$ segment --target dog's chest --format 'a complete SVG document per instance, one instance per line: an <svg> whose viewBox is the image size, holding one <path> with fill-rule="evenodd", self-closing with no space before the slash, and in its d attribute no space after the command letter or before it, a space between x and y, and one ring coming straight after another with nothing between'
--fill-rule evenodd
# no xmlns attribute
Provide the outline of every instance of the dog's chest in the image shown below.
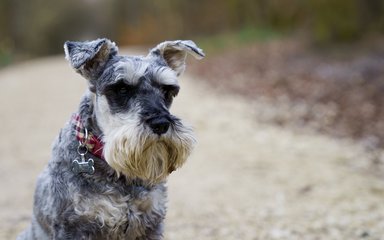
<svg viewBox="0 0 384 240"><path fill-rule="evenodd" d="M116 239L126 236L130 236L130 240L134 236L138 237L145 235L147 229L154 229L156 224L160 224L165 215L165 209L166 195L165 188L162 186L147 190L141 189L138 191L134 191L130 194L124 195L112 189L107 189L101 194L81 194L79 193L74 195L74 211L81 219L87 219L88 223L93 225L95 224L99 225L101 231L109 237Z"/></svg>

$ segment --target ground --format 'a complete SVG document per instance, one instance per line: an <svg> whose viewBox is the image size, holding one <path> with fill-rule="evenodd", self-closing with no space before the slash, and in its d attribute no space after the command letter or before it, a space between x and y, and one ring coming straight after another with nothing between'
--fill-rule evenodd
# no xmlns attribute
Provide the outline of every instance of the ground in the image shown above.
<svg viewBox="0 0 384 240"><path fill-rule="evenodd" d="M165 239L197 239L201 240L216 239L328 239L366 239L379 240L384 239L384 182L364 171L367 157L361 147L351 141L338 139L312 132L280 127L256 120L257 108L267 108L271 106L252 103L238 97L216 93L202 81L187 75L181 78L181 93L175 101L174 112L195 127L198 140L198 145L186 165L169 177L169 200ZM36 178L49 159L51 142L77 106L86 85L84 80L70 69L63 57L53 57L15 65L0 71L0 159L1 163L0 174L0 239L14 239L18 233L28 225L31 216L32 198Z"/></svg>

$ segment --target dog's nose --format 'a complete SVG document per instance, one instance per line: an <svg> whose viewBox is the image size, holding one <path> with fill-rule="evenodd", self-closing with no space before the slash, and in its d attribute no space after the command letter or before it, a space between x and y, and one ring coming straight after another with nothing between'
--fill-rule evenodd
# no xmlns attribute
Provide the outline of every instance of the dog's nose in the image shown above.
<svg viewBox="0 0 384 240"><path fill-rule="evenodd" d="M155 118L150 120L149 125L153 132L156 134L160 135L165 133L168 131L170 124L170 123L166 118L162 117L158 118Z"/></svg>

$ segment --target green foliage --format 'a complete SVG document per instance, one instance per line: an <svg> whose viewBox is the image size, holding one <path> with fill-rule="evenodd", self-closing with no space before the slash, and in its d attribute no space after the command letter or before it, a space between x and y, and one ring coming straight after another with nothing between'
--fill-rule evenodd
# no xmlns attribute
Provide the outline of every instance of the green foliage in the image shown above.
<svg viewBox="0 0 384 240"><path fill-rule="evenodd" d="M241 30L240 30L237 37L240 42L246 43L255 41L266 41L274 39L279 37L282 35L282 31L278 31L271 29L273 28L259 27L248 27Z"/></svg>
<svg viewBox="0 0 384 240"><path fill-rule="evenodd" d="M9 50L11 49L9 41L3 40L4 41L0 41L0 67L6 66L12 63L13 59L13 55L11 51Z"/></svg>
<svg viewBox="0 0 384 240"><path fill-rule="evenodd" d="M220 51L224 49L241 47L245 45L249 44L253 42L263 42L272 40L278 38L282 37L284 35L279 31L275 31L272 29L260 27L247 27L236 31L227 32L208 36L198 37L196 40L201 47L208 53L212 53Z"/></svg>
<svg viewBox="0 0 384 240"><path fill-rule="evenodd" d="M2 49L0 49L0 67L6 66L10 64L12 61L12 54L6 50Z"/></svg>

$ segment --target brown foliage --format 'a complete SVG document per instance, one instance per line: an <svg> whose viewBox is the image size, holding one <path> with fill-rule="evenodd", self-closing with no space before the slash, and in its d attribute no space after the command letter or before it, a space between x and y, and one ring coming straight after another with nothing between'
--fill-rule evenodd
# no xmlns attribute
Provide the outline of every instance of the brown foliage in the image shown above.
<svg viewBox="0 0 384 240"><path fill-rule="evenodd" d="M274 105L278 113L263 120L272 121L278 124L290 124L311 126L322 132L343 137L351 137L355 139L362 140L371 147L384 147L384 87L384 49L380 46L380 42L369 49L365 48L360 51L351 51L357 46L351 46L347 49L337 50L313 51L306 42L296 38L292 40L282 40L261 44L256 44L236 50L231 50L207 59L204 64L193 65L192 69L195 74L199 74L214 87L240 95L256 101L265 101Z"/></svg>

